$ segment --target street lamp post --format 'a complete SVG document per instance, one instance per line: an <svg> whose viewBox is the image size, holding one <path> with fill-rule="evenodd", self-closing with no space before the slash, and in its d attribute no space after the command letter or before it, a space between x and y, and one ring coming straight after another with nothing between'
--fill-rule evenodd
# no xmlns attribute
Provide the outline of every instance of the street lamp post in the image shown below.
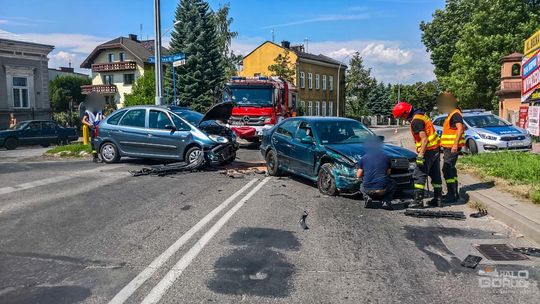
<svg viewBox="0 0 540 304"><path fill-rule="evenodd" d="M155 103L157 105L161 105L162 101L162 94L163 90L162 79L161 49L161 29L160 6L160 0L154 0L154 23L155 39L154 43L155 69L155 92L156 90Z"/></svg>

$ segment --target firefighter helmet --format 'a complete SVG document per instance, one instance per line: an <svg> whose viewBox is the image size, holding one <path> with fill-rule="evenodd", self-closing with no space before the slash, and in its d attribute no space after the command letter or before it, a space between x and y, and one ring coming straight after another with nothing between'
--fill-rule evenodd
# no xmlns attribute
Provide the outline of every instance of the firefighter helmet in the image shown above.
<svg viewBox="0 0 540 304"><path fill-rule="evenodd" d="M398 118L407 119L412 110L412 105L406 102L398 102L394 107L392 111L394 118Z"/></svg>

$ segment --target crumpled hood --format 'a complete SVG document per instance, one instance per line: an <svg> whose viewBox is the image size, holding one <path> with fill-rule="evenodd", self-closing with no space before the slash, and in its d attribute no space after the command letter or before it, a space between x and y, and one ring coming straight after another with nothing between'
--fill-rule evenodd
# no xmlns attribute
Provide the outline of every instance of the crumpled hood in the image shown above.
<svg viewBox="0 0 540 304"><path fill-rule="evenodd" d="M366 154L366 150L363 143L358 143L354 144L327 144L324 146L347 157L354 161L360 160L362 156ZM412 159L416 157L416 153L404 148L397 146L389 144L384 144L382 145L384 153L391 158L403 158Z"/></svg>
<svg viewBox="0 0 540 304"><path fill-rule="evenodd" d="M215 105L206 112L202 119L199 123L200 124L206 121L213 120L219 120L223 122L227 122L232 114L232 110L234 106L235 105L231 102L224 102Z"/></svg>

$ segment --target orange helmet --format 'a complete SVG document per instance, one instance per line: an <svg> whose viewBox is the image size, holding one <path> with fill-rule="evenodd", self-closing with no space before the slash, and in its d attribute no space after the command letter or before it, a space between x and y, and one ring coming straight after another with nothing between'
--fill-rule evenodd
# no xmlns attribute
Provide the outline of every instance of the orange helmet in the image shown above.
<svg viewBox="0 0 540 304"><path fill-rule="evenodd" d="M412 110L412 105L406 102L398 102L394 107L392 111L394 118L398 118L407 119Z"/></svg>

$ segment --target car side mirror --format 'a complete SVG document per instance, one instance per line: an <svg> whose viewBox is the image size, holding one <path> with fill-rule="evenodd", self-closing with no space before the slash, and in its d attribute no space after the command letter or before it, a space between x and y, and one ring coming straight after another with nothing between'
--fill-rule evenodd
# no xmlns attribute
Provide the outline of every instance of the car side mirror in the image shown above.
<svg viewBox="0 0 540 304"><path fill-rule="evenodd" d="M165 129L173 131L176 131L176 127L173 125L168 125L170 124L166 125L165 124Z"/></svg>
<svg viewBox="0 0 540 304"><path fill-rule="evenodd" d="M378 137L380 141L380 142L384 142L385 138L385 136L381 135L378 136Z"/></svg>
<svg viewBox="0 0 540 304"><path fill-rule="evenodd" d="M313 144L314 142L312 137L303 137L305 138L301 138L300 142L304 144Z"/></svg>

